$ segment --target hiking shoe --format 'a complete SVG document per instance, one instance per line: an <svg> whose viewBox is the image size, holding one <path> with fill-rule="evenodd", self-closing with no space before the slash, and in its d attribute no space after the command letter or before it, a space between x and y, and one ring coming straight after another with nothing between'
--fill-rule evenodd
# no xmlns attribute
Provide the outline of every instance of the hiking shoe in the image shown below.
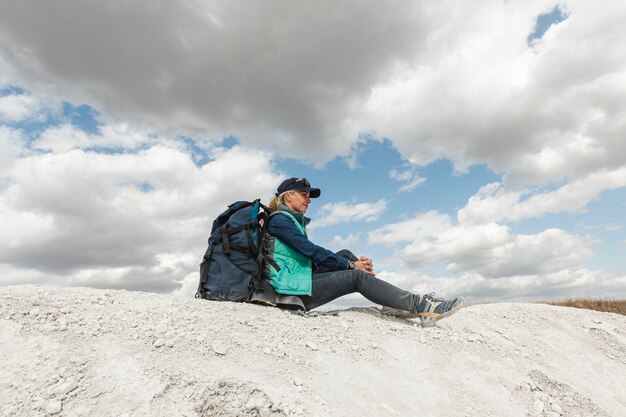
<svg viewBox="0 0 626 417"><path fill-rule="evenodd" d="M417 308L417 317L419 317L422 327L431 327L435 325L437 321L453 314L460 309L464 301L463 297L451 299L435 298L433 292L420 297Z"/></svg>

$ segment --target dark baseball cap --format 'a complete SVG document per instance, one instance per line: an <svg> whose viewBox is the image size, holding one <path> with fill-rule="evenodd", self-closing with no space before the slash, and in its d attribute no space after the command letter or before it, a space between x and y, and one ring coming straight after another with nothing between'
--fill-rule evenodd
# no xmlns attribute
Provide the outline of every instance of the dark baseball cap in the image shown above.
<svg viewBox="0 0 626 417"><path fill-rule="evenodd" d="M279 195L285 192L294 190L308 192L310 193L310 198L316 198L320 196L321 192L319 188L312 188L309 182L306 178L297 178L293 177L295 178L290 178L283 181L278 188L276 195Z"/></svg>

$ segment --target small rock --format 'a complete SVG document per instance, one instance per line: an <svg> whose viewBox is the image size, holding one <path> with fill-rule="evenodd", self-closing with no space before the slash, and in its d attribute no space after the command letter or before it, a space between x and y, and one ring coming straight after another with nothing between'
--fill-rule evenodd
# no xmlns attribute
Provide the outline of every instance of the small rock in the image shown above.
<svg viewBox="0 0 626 417"><path fill-rule="evenodd" d="M317 345L312 342L307 342L306 345L308 347L312 350L314 351L318 351L319 349Z"/></svg>
<svg viewBox="0 0 626 417"><path fill-rule="evenodd" d="M158 339L153 343L154 347L161 347L165 345L165 341L162 339Z"/></svg>
<svg viewBox="0 0 626 417"><path fill-rule="evenodd" d="M169 348L171 348L175 345L175 341L171 339L165 341L165 346Z"/></svg>
<svg viewBox="0 0 626 417"><path fill-rule="evenodd" d="M263 353L266 355L270 355L271 353L271 349L269 347L265 347L263 350Z"/></svg>
<svg viewBox="0 0 626 417"><path fill-rule="evenodd" d="M46 406L46 411L47 413L52 415L60 413L62 409L62 402L58 400L54 399L53 398Z"/></svg>
<svg viewBox="0 0 626 417"><path fill-rule="evenodd" d="M78 387L78 385L75 381L71 380L68 381L63 383L57 386L54 390L54 394L58 396L67 394L68 393L72 391Z"/></svg>
<svg viewBox="0 0 626 417"><path fill-rule="evenodd" d="M71 358L70 361L73 364L79 366L83 365L86 363L86 359L77 357L73 357L75 358Z"/></svg>
<svg viewBox="0 0 626 417"><path fill-rule="evenodd" d="M45 332L53 332L59 330L59 327L53 324L47 324L43 326L42 327L41 329Z"/></svg>
<svg viewBox="0 0 626 417"><path fill-rule="evenodd" d="M298 386L302 386L303 383L301 379L297 377L293 379L293 381L294 385Z"/></svg>
<svg viewBox="0 0 626 417"><path fill-rule="evenodd" d="M213 345L212 343L212 348L215 353L219 355L225 355L227 354L227 350L225 346L219 343L214 343Z"/></svg>
<svg viewBox="0 0 626 417"><path fill-rule="evenodd" d="M551 406L551 410L559 414L563 413L562 412L562 410L559 404L557 403L552 403Z"/></svg>
<svg viewBox="0 0 626 417"><path fill-rule="evenodd" d="M35 409L43 409L46 407L46 403L44 399L40 397L35 397L31 400L32 404L32 408Z"/></svg>
<svg viewBox="0 0 626 417"><path fill-rule="evenodd" d="M260 396L252 396L245 405L246 410L255 410L253 409L259 410L263 408L265 406L266 402L265 398L264 398Z"/></svg>

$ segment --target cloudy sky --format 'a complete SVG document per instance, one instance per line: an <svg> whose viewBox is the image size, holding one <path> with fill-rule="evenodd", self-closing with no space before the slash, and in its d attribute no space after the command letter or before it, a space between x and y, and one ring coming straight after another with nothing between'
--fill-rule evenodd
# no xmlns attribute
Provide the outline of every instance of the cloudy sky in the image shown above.
<svg viewBox="0 0 626 417"><path fill-rule="evenodd" d="M345 247L374 258L379 276L415 292L433 291L483 300L529 300L579 296L626 297L626 26L626 3L620 0L506 1L361 1L342 4L330 1L219 1L111 0L104 2L19 0L0 4L0 285L31 283L140 290L191 295L197 284L197 270L213 218L231 202L261 197L266 203L282 178L305 176L323 192L310 208L312 240L335 251Z"/></svg>

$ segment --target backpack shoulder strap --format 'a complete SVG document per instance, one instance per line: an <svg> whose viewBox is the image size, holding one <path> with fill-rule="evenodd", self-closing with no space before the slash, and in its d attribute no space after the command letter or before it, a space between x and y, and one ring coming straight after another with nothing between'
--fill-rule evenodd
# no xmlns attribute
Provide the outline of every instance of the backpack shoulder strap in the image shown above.
<svg viewBox="0 0 626 417"><path fill-rule="evenodd" d="M212 242L207 249L200 264L200 276L199 285L196 293L195 298L205 298L205 292L202 286L207 282L208 278L208 274L210 259L213 251L216 245Z"/></svg>

